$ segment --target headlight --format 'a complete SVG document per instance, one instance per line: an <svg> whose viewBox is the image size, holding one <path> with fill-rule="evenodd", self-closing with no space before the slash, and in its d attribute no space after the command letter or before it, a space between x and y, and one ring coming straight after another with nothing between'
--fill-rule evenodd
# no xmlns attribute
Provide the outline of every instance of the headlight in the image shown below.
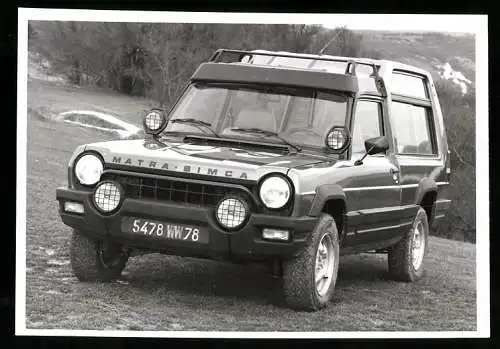
<svg viewBox="0 0 500 349"><path fill-rule="evenodd" d="M290 199L291 193L291 188L289 183L283 178L279 176L271 176L263 181L260 187L259 194L261 201L269 208L274 209L278 209L283 207L287 204Z"/></svg>
<svg viewBox="0 0 500 349"><path fill-rule="evenodd" d="M103 165L100 159L96 155L90 154L86 154L79 158L76 163L74 172L77 178L80 183L86 185L93 185L98 182L100 178L103 171Z"/></svg>
<svg viewBox="0 0 500 349"><path fill-rule="evenodd" d="M164 114L161 110L157 109L153 109L146 114L143 121L144 125L144 129L146 133L153 134L155 134L159 132L162 128L166 122L166 118Z"/></svg>

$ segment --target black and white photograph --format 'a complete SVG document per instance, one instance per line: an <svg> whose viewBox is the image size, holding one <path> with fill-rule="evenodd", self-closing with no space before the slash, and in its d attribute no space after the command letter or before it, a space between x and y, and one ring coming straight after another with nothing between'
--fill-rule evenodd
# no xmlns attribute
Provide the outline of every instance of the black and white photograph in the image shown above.
<svg viewBox="0 0 500 349"><path fill-rule="evenodd" d="M20 8L18 34L16 281L16 331L18 335L145 337L265 337L296 338L489 337L489 194L488 169L487 15L225 13L80 10Z"/></svg>

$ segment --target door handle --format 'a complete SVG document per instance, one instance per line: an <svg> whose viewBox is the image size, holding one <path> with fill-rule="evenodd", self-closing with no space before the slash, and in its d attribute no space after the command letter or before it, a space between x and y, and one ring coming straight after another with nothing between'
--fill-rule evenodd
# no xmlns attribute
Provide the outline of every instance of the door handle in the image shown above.
<svg viewBox="0 0 500 349"><path fill-rule="evenodd" d="M395 168L391 168L390 170L390 174L392 177L392 178L396 184L399 184L399 169Z"/></svg>

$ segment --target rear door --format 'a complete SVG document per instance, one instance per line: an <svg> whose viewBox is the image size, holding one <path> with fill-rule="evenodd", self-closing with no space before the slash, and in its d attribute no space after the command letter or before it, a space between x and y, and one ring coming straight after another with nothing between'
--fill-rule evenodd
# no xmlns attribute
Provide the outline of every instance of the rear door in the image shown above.
<svg viewBox="0 0 500 349"><path fill-rule="evenodd" d="M386 135L389 131L385 122L387 111L381 100L373 97L362 97L357 102L351 123L352 139L350 153L350 163L352 174L344 187L348 210L347 216L348 224L348 229L343 246L361 250L376 243L382 244L400 233L399 220L401 197L401 189L399 181L399 166L391 148L384 154L368 155L361 165L355 166L354 162L362 157L365 153L364 143L366 139Z"/></svg>
<svg viewBox="0 0 500 349"><path fill-rule="evenodd" d="M408 72L395 70L392 75L390 110L390 120L396 157L400 167L400 174L402 190L401 206L409 208L406 212L408 220L412 220L416 212L419 199L419 190L424 193L430 188L421 188L424 183L435 183L436 199L440 204L447 184L444 153L441 149L445 146L437 135L443 132L440 124L436 122L436 111L431 102L427 78Z"/></svg>

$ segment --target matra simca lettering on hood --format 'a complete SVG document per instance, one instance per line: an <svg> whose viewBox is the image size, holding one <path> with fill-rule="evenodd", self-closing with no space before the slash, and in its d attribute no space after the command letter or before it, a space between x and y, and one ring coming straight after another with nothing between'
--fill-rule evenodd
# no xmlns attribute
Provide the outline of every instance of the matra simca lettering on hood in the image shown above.
<svg viewBox="0 0 500 349"><path fill-rule="evenodd" d="M95 150L101 154L105 163L109 165L118 165L149 169L189 173L249 180L257 180L264 174L271 171L285 173L291 168L317 163L324 162L324 159L303 154L292 154L280 152L268 152L250 151L243 148L233 147L220 147L204 145L196 145L176 142L162 143L150 140L117 141L88 144L84 150Z"/></svg>

